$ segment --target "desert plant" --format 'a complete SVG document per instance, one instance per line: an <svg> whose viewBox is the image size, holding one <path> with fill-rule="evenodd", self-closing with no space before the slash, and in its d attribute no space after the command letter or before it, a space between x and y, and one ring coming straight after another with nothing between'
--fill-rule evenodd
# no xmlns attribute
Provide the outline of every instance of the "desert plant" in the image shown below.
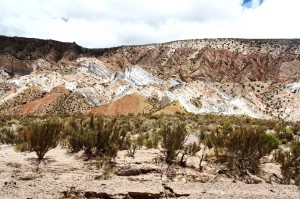
<svg viewBox="0 0 300 199"><path fill-rule="evenodd" d="M167 123L161 123L160 131L159 131L162 137L162 146L165 150L165 155L166 163L169 164L173 164L174 161L180 152L184 148L184 144L186 140L187 135L187 131L184 123L175 124L175 125L169 122L165 122Z"/></svg>
<svg viewBox="0 0 300 199"><path fill-rule="evenodd" d="M31 150L31 147L27 139L26 135L27 131L26 128L22 128L24 127L20 128L19 128L13 144L17 144L15 146L15 150L20 152L29 151Z"/></svg>
<svg viewBox="0 0 300 199"><path fill-rule="evenodd" d="M290 150L286 151L282 149L278 150L275 154L275 158L277 162L281 165L281 169L283 177L283 180L285 184L291 184L292 179L296 185L300 185L300 143L299 141L295 141L290 144Z"/></svg>
<svg viewBox="0 0 300 199"><path fill-rule="evenodd" d="M119 125L116 119L105 121L104 118L100 117L97 121L95 125L96 139L95 148L96 146L96 151L97 155L102 156L107 156L112 158L116 157L118 151L121 147L123 145L124 139L121 135L125 135L124 130L121 125Z"/></svg>
<svg viewBox="0 0 300 199"><path fill-rule="evenodd" d="M276 149L279 145L278 139L273 135L262 132L259 128L249 127L248 128L242 127L238 131L231 133L225 143L225 147L227 151L227 156L229 159L229 164L231 168L237 168L239 174L246 174L247 169L252 173L257 173L259 168L260 163L260 159L264 156L270 154L272 150Z"/></svg>
<svg viewBox="0 0 300 199"><path fill-rule="evenodd" d="M153 132L151 133L149 142L151 142L151 147L148 145L150 144L147 144L148 148L154 148L158 148L159 143L161 139L161 137L159 133L155 131L156 132Z"/></svg>
<svg viewBox="0 0 300 199"><path fill-rule="evenodd" d="M284 138L287 142L291 142L294 138L294 137L293 133L291 129L286 127L287 128L283 128L282 131L277 134L277 136L280 140L284 140Z"/></svg>
<svg viewBox="0 0 300 199"><path fill-rule="evenodd" d="M66 129L69 131L68 136L69 147L71 148L72 152L76 152L80 150L84 149L86 155L91 158L94 157L109 157L114 158L116 155L119 149L124 149L123 143L125 143L126 129L122 124L118 122L116 118L113 119L101 117L94 118L94 116L90 116L89 120L79 120L81 121L71 120L71 121Z"/></svg>
<svg viewBox="0 0 300 199"><path fill-rule="evenodd" d="M182 151L181 152L180 165L182 166L186 166L186 161L188 156L193 156L201 149L199 144L196 142L194 142L184 146Z"/></svg>
<svg viewBox="0 0 300 199"><path fill-rule="evenodd" d="M292 125L294 126L291 127L291 129L294 135L298 135L296 134L300 132L300 123L296 123Z"/></svg>
<svg viewBox="0 0 300 199"><path fill-rule="evenodd" d="M202 131L199 135L198 140L198 144L200 148L199 151L203 152L198 156L199 160L199 171L202 171L203 169L202 163L204 159L206 154L205 155L207 147L205 144L204 144L206 140L206 136L207 137L205 133L203 132Z"/></svg>
<svg viewBox="0 0 300 199"><path fill-rule="evenodd" d="M182 166L186 166L186 162L188 157L195 156L197 152L201 151L199 150L204 150L205 146L202 144L205 138L205 133L203 132L199 133L201 134L197 134L197 140L195 140L192 142L188 144L185 144L183 148L180 153L181 153L180 164ZM200 161L200 166L203 159L200 158L203 156L198 156L201 162Z"/></svg>
<svg viewBox="0 0 300 199"><path fill-rule="evenodd" d="M71 134L70 134L68 138L69 148L71 148L72 152L77 152L81 150L85 150L84 151L87 156L92 156L93 154L93 149L95 145L96 135L95 131L89 128L86 128L82 126L75 130L75 128Z"/></svg>
<svg viewBox="0 0 300 199"><path fill-rule="evenodd" d="M71 152L77 152L83 149L84 149L84 142L85 132L83 122L81 119L79 122L79 120L72 117L63 128L63 139L67 139L68 143L68 146L71 150Z"/></svg>
<svg viewBox="0 0 300 199"><path fill-rule="evenodd" d="M69 148L70 148L72 152L77 152L83 149L84 147L84 141L82 140L84 140L83 136L84 138L83 132L84 132L83 128L81 128L76 131L75 131L71 134L70 135L68 138L68 142Z"/></svg>
<svg viewBox="0 0 300 199"><path fill-rule="evenodd" d="M0 127L0 143L9 144L14 144L16 139L17 135L15 132L8 128L3 128L1 129Z"/></svg>
<svg viewBox="0 0 300 199"><path fill-rule="evenodd" d="M59 122L55 121L47 121L45 122L35 122L30 125L27 129L25 134L31 148L37 154L39 161L41 161L49 150L56 147L58 143L59 134L61 130L61 125Z"/></svg>
<svg viewBox="0 0 300 199"><path fill-rule="evenodd" d="M224 143L227 137L227 136L226 132L225 134L222 127L218 126L218 127L210 129L210 133L205 141L206 146L209 148L213 148L214 152L216 157L219 158L219 153L220 155L223 151L225 143Z"/></svg>
<svg viewBox="0 0 300 199"><path fill-rule="evenodd" d="M146 146L146 148L157 148L161 139L161 138L160 134L156 131L149 133L147 132L139 135L138 138L138 145L141 146Z"/></svg>
<svg viewBox="0 0 300 199"><path fill-rule="evenodd" d="M130 135L128 135L125 140L125 144L127 152L126 156L134 158L134 156L136 152L136 151L138 148L137 138Z"/></svg>
<svg viewBox="0 0 300 199"><path fill-rule="evenodd" d="M253 173L258 173L260 164L260 159L266 155L270 154L274 149L278 148L279 144L279 141L274 135L265 133L261 128L254 126L244 126L242 127L237 127L227 134L222 131L218 133L222 136L217 136L217 140L214 134L209 135L214 139L210 139L214 148L218 148L222 147L222 150L215 150L216 154L217 160L224 163L233 173L236 173L241 176L246 175L248 172ZM220 138L225 139L220 143Z"/></svg>
<svg viewBox="0 0 300 199"><path fill-rule="evenodd" d="M9 125L10 126L5 126L1 128L0 129L0 143L9 144L18 144L22 143L26 141L26 137L24 135L24 130L23 132L24 127L21 125L17 125L17 128L13 128Z"/></svg>
<svg viewBox="0 0 300 199"><path fill-rule="evenodd" d="M146 146L147 145L147 141L150 137L149 133L142 133L138 135L137 140L137 145L140 147Z"/></svg>
<svg viewBox="0 0 300 199"><path fill-rule="evenodd" d="M87 156L92 156L93 154L93 150L95 145L96 135L95 131L91 129L87 128L82 128L81 130L82 136L82 140L81 140L82 142L84 151Z"/></svg>

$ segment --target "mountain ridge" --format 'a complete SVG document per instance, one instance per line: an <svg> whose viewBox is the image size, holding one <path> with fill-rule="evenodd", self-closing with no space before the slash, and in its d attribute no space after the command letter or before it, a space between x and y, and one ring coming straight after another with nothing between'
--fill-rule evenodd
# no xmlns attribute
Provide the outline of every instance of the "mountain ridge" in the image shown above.
<svg viewBox="0 0 300 199"><path fill-rule="evenodd" d="M174 101L178 100L185 110L195 113L245 114L254 117L268 118L272 117L296 120L300 120L296 110L300 109L297 104L300 78L300 39L207 39L185 40L154 44L95 49L88 49L80 46L75 43L66 43L50 40L43 40L0 36L0 113L8 112L3 104L20 95L28 88L37 87L47 93L60 86L70 91L70 95L75 92L85 99L75 104L79 105L87 100L90 109L115 101L133 93L137 93L159 108ZM70 113L81 112L80 108L73 107ZM49 113L60 113L51 109ZM23 103L31 103L24 98Z"/></svg>

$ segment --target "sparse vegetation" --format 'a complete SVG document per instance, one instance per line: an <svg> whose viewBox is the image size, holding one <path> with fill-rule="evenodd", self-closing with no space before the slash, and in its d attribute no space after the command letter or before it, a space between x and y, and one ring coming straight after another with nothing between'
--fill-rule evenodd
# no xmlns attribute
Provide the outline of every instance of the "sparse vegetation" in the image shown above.
<svg viewBox="0 0 300 199"><path fill-rule="evenodd" d="M86 120L81 119L77 122L72 120L67 128L70 131L68 137L69 145L72 151L76 152L83 149L86 155L90 157L94 156L103 157L107 157L114 158L117 154L118 150L123 148L123 144L126 137L126 129L122 125L116 118L111 120L100 117L96 118L95 120L93 116Z"/></svg>
<svg viewBox="0 0 300 199"><path fill-rule="evenodd" d="M170 165L187 166L187 158L199 158L199 171L205 170L208 163L226 170L230 176L242 177L251 174L259 175L261 159L269 155L281 144L280 148L274 157L280 163L285 183L290 184L298 183L299 179L295 178L299 172L298 168L297 141L299 137L299 124L280 120L265 120L255 119L244 116L226 116L209 114L205 115L186 114L162 115L141 114L115 117L91 116L76 115L72 116L59 116L54 121L52 116L19 118L15 117L4 120L0 118L1 125L0 142L14 144L19 151L34 150L40 161L50 149L56 147L58 143L65 144L73 153L83 150L88 160L94 161L103 172L103 178L107 178L113 174L113 162L119 150L125 150L126 156L135 157L137 151L141 148L159 148L162 152L164 162ZM192 142L185 143L189 134L200 137Z"/></svg>
<svg viewBox="0 0 300 199"><path fill-rule="evenodd" d="M162 44L136 45L96 49L87 49L75 43L62 43L51 40L43 40L1 36L0 76L0 175L2 182L0 189L2 198L176 198L211 197L229 197L244 198L249 196L271 198L289 197L299 198L297 186L282 186L281 184L300 185L299 157L300 153L300 122L291 122L299 119L299 88L300 80L299 65L300 39L289 40L213 39L175 41ZM241 115L236 116L229 114L243 114L274 119L256 119ZM240 182L262 184L248 186ZM34 171L38 159L39 172ZM212 111L217 114L205 114Z"/></svg>
<svg viewBox="0 0 300 199"><path fill-rule="evenodd" d="M134 157L134 156L138 148L138 145L137 138L130 135L127 135L126 139L125 140L125 146L127 150L127 154L125 154L129 157L135 158Z"/></svg>
<svg viewBox="0 0 300 199"><path fill-rule="evenodd" d="M271 153L274 149L278 148L279 144L278 139L274 135L270 134L266 134L261 127L251 126L245 126L241 127L225 125L221 128L218 128L211 132L211 133L208 137L207 143L209 147L213 147L217 160L227 166L233 174L240 176L248 175L248 172L254 174L258 173L260 164L260 159L265 156Z"/></svg>
<svg viewBox="0 0 300 199"><path fill-rule="evenodd" d="M30 124L27 128L25 132L26 138L30 146L31 150L33 150L37 155L40 162L44 157L47 152L58 145L59 137L59 135L61 131L61 125L59 122L55 121L51 121L43 122L36 121L36 122Z"/></svg>
<svg viewBox="0 0 300 199"><path fill-rule="evenodd" d="M180 152L180 151L184 149L184 144L186 140L187 132L184 123L174 124L170 122L165 122L167 123L161 123L160 128L160 133L162 137L162 145L165 150L165 159L167 164L173 164L174 161Z"/></svg>
<svg viewBox="0 0 300 199"><path fill-rule="evenodd" d="M288 150L281 149L277 151L275 155L275 159L280 163L284 182L286 184L293 184L300 185L300 143L299 141L295 141L290 144L290 149Z"/></svg>

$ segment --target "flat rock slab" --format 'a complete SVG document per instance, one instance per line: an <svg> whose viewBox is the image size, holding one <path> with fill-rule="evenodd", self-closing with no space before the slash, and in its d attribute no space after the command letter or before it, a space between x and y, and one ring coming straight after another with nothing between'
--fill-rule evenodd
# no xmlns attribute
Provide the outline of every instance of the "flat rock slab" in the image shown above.
<svg viewBox="0 0 300 199"><path fill-rule="evenodd" d="M187 198L200 198L198 197L205 198L258 198L256 199L265 198L292 198L290 199L300 198L300 187L292 186L288 185L268 184L265 183L261 184L247 184L241 183L219 182L214 183L168 183L168 186L172 188L174 192L178 194L188 193L191 195Z"/></svg>
<svg viewBox="0 0 300 199"><path fill-rule="evenodd" d="M300 198L300 190L297 186L261 184L250 184L221 182L215 183L166 183L166 184L159 182L142 182L120 181L113 180L91 181L84 181L78 182L71 181L67 182L42 180L40 181L6 182L1 181L0 193L1 199L20 198L70 198L74 197L81 198L125 198L129 196L132 198L163 198L167 197L172 198L258 198L256 199L265 198L289 198L293 199Z"/></svg>

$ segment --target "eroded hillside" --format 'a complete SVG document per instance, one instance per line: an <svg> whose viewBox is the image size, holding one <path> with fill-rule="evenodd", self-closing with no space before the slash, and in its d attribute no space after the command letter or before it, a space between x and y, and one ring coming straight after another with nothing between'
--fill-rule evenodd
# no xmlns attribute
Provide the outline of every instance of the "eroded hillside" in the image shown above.
<svg viewBox="0 0 300 199"><path fill-rule="evenodd" d="M74 43L65 43L54 41L0 36L0 112L4 114L70 114L79 112L88 113L92 110L102 110L93 112L99 112L111 115L133 113L137 110L141 113L157 113L161 110L165 110L173 101L177 106L181 106L186 110L179 110L197 113L204 113L211 112L227 114L244 114L260 118L279 117L289 120L300 120L299 110L300 68L300 40L255 40L233 39L211 39L178 41L159 44L152 44L137 46L125 46L103 49L89 49L81 47ZM134 93L135 98L130 97Z"/></svg>

